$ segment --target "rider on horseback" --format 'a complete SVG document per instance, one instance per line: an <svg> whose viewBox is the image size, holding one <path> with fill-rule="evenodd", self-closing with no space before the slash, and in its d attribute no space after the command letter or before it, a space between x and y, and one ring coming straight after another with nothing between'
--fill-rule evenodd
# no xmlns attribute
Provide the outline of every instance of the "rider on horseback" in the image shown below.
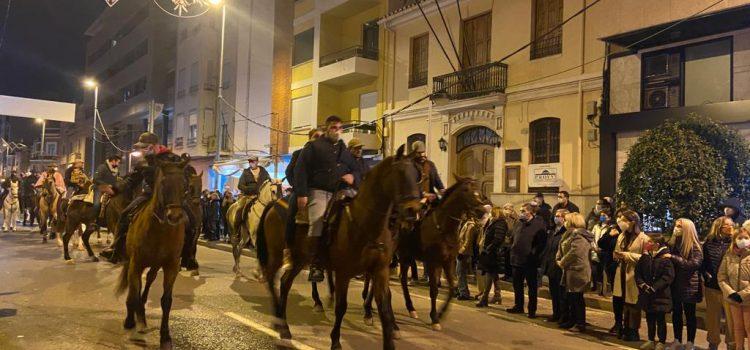
<svg viewBox="0 0 750 350"><path fill-rule="evenodd" d="M88 181L88 177L86 175L83 171L83 167L84 165L82 159L75 159L70 167L65 171L64 180L67 189L66 194L66 199L70 199L70 197L76 194L86 193L88 189L83 188L85 183Z"/></svg>
<svg viewBox="0 0 750 350"><path fill-rule="evenodd" d="M238 183L238 188L242 194L238 200L240 209L236 213L235 220L234 220L236 227L240 227L243 220L246 216L247 211L252 206L259 195L260 186L265 182L272 180L266 169L258 164L259 160L257 155L251 155L248 159L249 167L243 170Z"/></svg>
<svg viewBox="0 0 750 350"><path fill-rule="evenodd" d="M322 237L326 210L336 191L355 184L355 180L359 175L353 157L340 137L343 127L341 118L334 116L329 116L326 120L325 132L324 137L308 142L304 147L294 168L294 185L298 208L307 208L307 213L309 226L308 235L311 239L312 258L310 267L309 282L322 282L324 277L322 266Z"/></svg>
<svg viewBox="0 0 750 350"><path fill-rule="evenodd" d="M0 203L2 203L4 215L2 230L4 232L8 229L14 232L15 228L18 207L20 203L18 200L19 196L19 192L21 185L20 181L15 170L12 170L10 177L4 180L1 185L3 192ZM15 208L11 207L15 206Z"/></svg>
<svg viewBox="0 0 750 350"><path fill-rule="evenodd" d="M119 172L118 168L121 161L121 156L117 154L108 155L105 163L98 166L94 174L93 180L94 186L94 209L98 216L98 220L103 217L102 203L106 203L109 197L113 196L115 194L114 189L119 177Z"/></svg>
<svg viewBox="0 0 750 350"><path fill-rule="evenodd" d="M426 158L426 148L424 142L420 141L416 141L412 143L412 152L410 156L413 161L419 177L417 180L419 185L420 192L424 201L425 201L429 204L437 200L437 194L443 194L445 191L445 187L439 176L435 164Z"/></svg>
<svg viewBox="0 0 750 350"><path fill-rule="evenodd" d="M39 188L43 187L48 178L52 178L54 182L54 186L60 195L64 195L66 191L65 182L63 176L57 170L57 165L51 162L48 166L47 171L41 174L34 186L35 188ZM58 204L56 200L55 202L51 203L51 212L54 216L57 212L57 206Z"/></svg>
<svg viewBox="0 0 750 350"><path fill-rule="evenodd" d="M166 161L179 162L181 158L170 151L167 147L159 144L158 136L150 132L144 132L139 137L138 142L134 144L134 148L140 150L143 155L143 159L136 164L133 170L133 173L115 187L115 192L119 192L118 188L124 187L131 190L135 190L140 185L142 190L123 211L120 216L114 241L111 247L99 254L103 257L109 259L111 263L116 263L125 257L125 247L126 237L130 223L134 214L140 206L148 201L151 197L154 186L156 171L155 165L158 160ZM189 220L186 229L194 227L194 218L190 209L185 206L182 208Z"/></svg>

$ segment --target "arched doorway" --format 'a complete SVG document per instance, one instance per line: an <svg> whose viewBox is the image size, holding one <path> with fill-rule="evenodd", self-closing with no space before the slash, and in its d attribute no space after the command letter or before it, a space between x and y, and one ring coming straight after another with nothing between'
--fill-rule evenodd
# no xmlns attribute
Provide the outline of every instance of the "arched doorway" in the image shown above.
<svg viewBox="0 0 750 350"><path fill-rule="evenodd" d="M495 147L499 145L500 141L500 137L492 129L482 126L476 126L463 131L456 136L456 150L457 158L456 174L460 176L468 176L477 180L483 195L489 198L493 190L494 168L494 159Z"/></svg>

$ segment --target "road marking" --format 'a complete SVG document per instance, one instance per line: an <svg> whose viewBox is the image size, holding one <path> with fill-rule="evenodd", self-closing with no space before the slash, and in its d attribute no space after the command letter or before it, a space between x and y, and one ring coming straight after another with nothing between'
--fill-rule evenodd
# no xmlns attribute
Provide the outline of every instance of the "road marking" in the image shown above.
<svg viewBox="0 0 750 350"><path fill-rule="evenodd" d="M266 334L280 341L279 333L269 328L233 312L225 312L224 314L229 317L234 319L239 322L249 327ZM316 348L310 346L296 340L282 340L288 343L296 349L301 350L315 350Z"/></svg>

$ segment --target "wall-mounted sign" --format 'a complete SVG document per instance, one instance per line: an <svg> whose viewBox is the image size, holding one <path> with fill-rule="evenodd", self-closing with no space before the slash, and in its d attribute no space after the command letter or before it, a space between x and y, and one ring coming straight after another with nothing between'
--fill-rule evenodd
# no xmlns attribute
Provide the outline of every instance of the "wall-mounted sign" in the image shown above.
<svg viewBox="0 0 750 350"><path fill-rule="evenodd" d="M548 163L546 164L530 164L528 167L528 187L559 187L562 183L562 168L560 163Z"/></svg>
<svg viewBox="0 0 750 350"><path fill-rule="evenodd" d="M464 131L457 136L456 151L458 153L468 147L479 144L489 145L494 147L499 146L501 141L499 135L491 129L483 126L477 126Z"/></svg>

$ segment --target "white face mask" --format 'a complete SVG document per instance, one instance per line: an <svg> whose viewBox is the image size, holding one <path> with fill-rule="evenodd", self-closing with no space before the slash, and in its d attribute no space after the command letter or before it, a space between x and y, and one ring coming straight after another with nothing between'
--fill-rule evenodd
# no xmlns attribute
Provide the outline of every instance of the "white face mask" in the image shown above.
<svg viewBox="0 0 750 350"><path fill-rule="evenodd" d="M749 247L750 247L750 239L738 239L736 242L737 247L741 249L745 249Z"/></svg>

